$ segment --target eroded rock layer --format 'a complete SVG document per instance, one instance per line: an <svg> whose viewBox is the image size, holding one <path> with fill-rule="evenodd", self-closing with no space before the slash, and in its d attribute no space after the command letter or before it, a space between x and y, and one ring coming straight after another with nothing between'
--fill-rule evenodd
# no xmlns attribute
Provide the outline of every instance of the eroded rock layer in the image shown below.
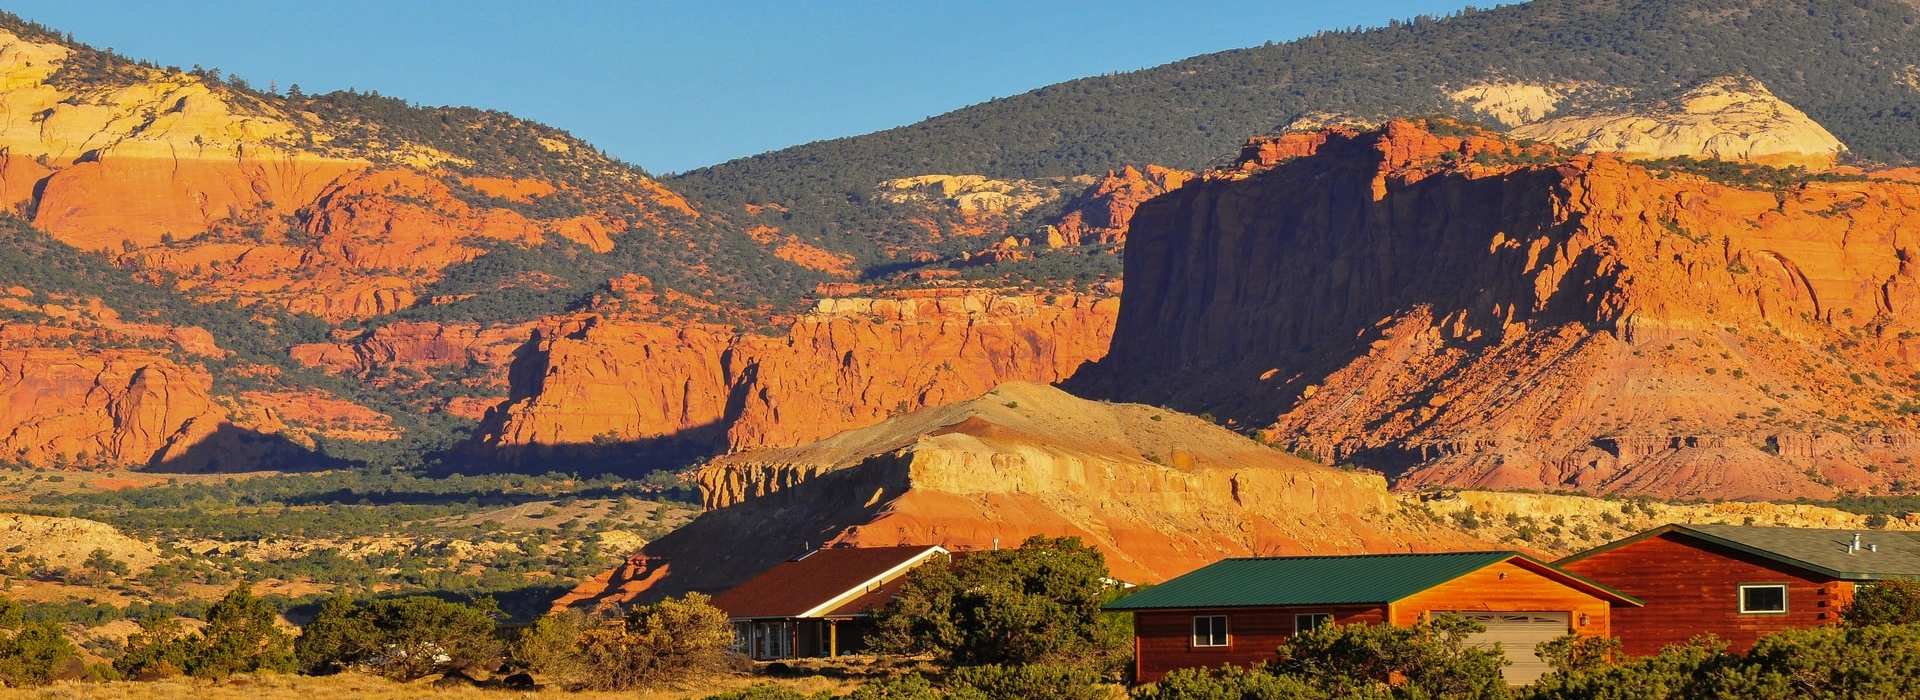
<svg viewBox="0 0 1920 700"><path fill-rule="evenodd" d="M1568 157L1459 125L1433 130L1398 120L1369 133L1342 128L1254 141L1239 164L1141 206L1132 223L1121 312L1110 356L1071 385L1092 393L1225 415L1288 446L1399 475L1401 486L1451 485L1729 498L1828 497L1839 491L1895 490L1918 482L1916 424L1920 395L1915 230L1920 230L1920 186L1887 178L1792 179L1752 173L1719 183L1682 169L1652 170L1605 155Z"/></svg>
<svg viewBox="0 0 1920 700"><path fill-rule="evenodd" d="M970 401L919 411L801 447L747 452L720 458L701 471L698 479L709 510L694 522L646 547L621 568L583 586L560 605L606 600L623 602L693 590L718 591L810 547L939 544L958 551L1013 545L1034 534L1077 536L1103 550L1116 576L1129 581L1158 582L1227 556L1443 550L1489 546L1400 507L1381 477L1311 464L1191 416L1149 406L1091 402L1041 384L1009 383Z"/></svg>
<svg viewBox="0 0 1920 700"><path fill-rule="evenodd" d="M529 349L512 367L510 401L489 414L481 429L481 442L494 447L673 441L732 450L801 444L917 409L973 398L1008 380L1059 382L1105 352L1119 300L1104 295L1001 293L985 290L931 290L871 298L829 298L798 318L782 337L740 332L729 327L586 315L549 320L538 327Z"/></svg>

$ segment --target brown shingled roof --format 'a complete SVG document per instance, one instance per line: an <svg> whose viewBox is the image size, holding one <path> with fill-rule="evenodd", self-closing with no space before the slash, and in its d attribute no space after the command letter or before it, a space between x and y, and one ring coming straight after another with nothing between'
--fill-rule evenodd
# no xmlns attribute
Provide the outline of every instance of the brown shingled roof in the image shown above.
<svg viewBox="0 0 1920 700"><path fill-rule="evenodd" d="M816 616L843 616L861 614L885 604L898 588L903 570L887 581L878 580L884 575L938 548L929 545L898 547L825 549L779 564L757 576L715 597L711 602L733 618L773 618L798 617L850 593L859 592L858 596ZM877 590L867 591L868 586L877 586Z"/></svg>

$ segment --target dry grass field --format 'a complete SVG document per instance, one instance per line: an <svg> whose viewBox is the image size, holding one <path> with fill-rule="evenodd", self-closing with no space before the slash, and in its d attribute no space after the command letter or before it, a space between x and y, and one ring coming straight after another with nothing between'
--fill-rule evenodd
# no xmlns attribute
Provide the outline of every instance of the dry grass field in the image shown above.
<svg viewBox="0 0 1920 700"><path fill-rule="evenodd" d="M65 682L42 688L0 689L0 700L399 700L413 698L492 700L544 699L561 700L693 700L759 683L773 683L808 694L826 691L845 694L857 685L858 681L817 677L772 680L745 676L699 680L686 688L639 692L570 692L553 688L529 691L472 688L436 689L427 681L405 684L353 673L325 677L281 675L235 676L219 683L181 679L151 682L120 682L100 684Z"/></svg>

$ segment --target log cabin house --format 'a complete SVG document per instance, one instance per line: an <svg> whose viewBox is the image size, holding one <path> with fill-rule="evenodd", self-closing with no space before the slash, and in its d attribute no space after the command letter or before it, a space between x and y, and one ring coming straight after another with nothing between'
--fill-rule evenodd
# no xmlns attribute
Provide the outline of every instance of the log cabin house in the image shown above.
<svg viewBox="0 0 1920 700"><path fill-rule="evenodd" d="M820 549L779 564L712 599L712 604L727 613L736 630L733 650L755 660L837 656L864 650L872 611L888 603L904 583L907 572L924 562L949 560L949 551L937 546Z"/></svg>
<svg viewBox="0 0 1920 700"><path fill-rule="evenodd" d="M1106 606L1108 610L1133 612L1136 638L1135 679L1142 683L1158 681L1174 669L1228 665L1253 666L1275 659L1277 648L1292 634L1328 624L1416 624L1437 613L1453 613L1481 622L1488 629L1474 640L1477 644L1499 644L1512 663L1503 672L1510 684L1530 683L1549 669L1533 652L1535 644L1565 635L1608 636L1613 607L1641 605L1637 599L1515 551L1454 553L1240 558L1223 560Z"/></svg>
<svg viewBox="0 0 1920 700"><path fill-rule="evenodd" d="M1732 653L1747 653L1760 636L1787 629L1811 627L1836 621L1859 587L1881 578L1920 577L1920 533L1749 526L1670 524L1562 559L1555 566L1605 584L1644 601L1646 607L1615 609L1612 629L1630 655L1648 655L1706 632L1726 641Z"/></svg>

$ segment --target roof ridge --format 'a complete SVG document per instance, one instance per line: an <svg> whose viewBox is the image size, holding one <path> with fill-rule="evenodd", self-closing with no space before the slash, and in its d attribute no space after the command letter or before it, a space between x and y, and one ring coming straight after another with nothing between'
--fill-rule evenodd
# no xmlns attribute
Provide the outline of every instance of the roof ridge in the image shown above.
<svg viewBox="0 0 1920 700"><path fill-rule="evenodd" d="M1383 553L1339 554L1280 555L1233 557L1222 558L1219 562L1234 561L1252 561L1330 559L1376 558L1401 557L1442 556L1490 555L1523 555L1524 553L1517 550L1468 550L1466 551L1434 552L1405 552Z"/></svg>

